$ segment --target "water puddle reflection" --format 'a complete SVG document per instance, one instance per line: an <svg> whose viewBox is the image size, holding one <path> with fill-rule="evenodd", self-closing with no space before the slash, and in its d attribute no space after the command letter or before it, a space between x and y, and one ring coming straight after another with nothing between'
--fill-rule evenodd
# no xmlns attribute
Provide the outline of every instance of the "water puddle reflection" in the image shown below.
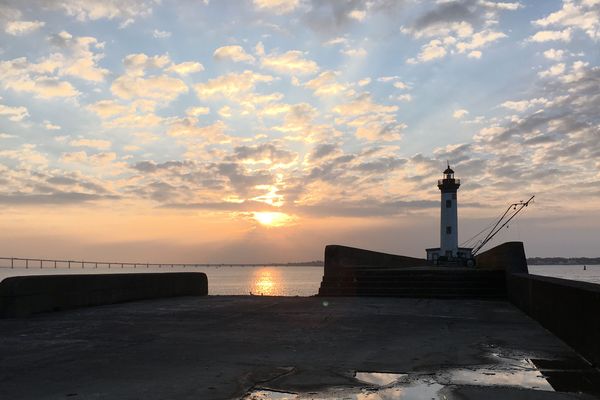
<svg viewBox="0 0 600 400"><path fill-rule="evenodd" d="M354 377L359 381L379 386L387 386L398 381L401 377L402 378L408 375L406 374L393 373L371 372L356 372Z"/></svg>
<svg viewBox="0 0 600 400"><path fill-rule="evenodd" d="M504 357L496 353L491 355L494 364L478 366L474 368L458 368L440 372L437 380L441 383L445 384L464 385L487 386L502 386L549 391L554 390L548 381L540 371L529 359Z"/></svg>
<svg viewBox="0 0 600 400"><path fill-rule="evenodd" d="M255 390L244 397L243 400L295 400L299 398L297 394L267 390Z"/></svg>
<svg viewBox="0 0 600 400"><path fill-rule="evenodd" d="M332 400L336 399L355 400L445 400L450 397L452 392L462 387L486 386L503 387L541 391L555 391L549 382L532 361L526 358L516 358L503 356L499 354L492 354L490 364L477 365L470 368L452 368L424 373L407 374L403 373L356 371L353 376L356 380L357 387L351 388L342 387L330 388L317 392L303 393L288 393L263 389L256 390L248 394L243 400Z"/></svg>

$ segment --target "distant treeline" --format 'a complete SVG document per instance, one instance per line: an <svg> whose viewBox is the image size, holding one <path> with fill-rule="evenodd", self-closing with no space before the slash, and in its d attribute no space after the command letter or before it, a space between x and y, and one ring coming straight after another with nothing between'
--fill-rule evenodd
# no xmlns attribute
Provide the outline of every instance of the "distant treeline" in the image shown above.
<svg viewBox="0 0 600 400"><path fill-rule="evenodd" d="M312 261L296 262L292 262L281 264L276 264L279 266L323 266L325 262L317 260Z"/></svg>
<svg viewBox="0 0 600 400"><path fill-rule="evenodd" d="M566 258L560 257L535 257L526 259L529 265L588 265L600 264L600 257L591 258L585 257Z"/></svg>

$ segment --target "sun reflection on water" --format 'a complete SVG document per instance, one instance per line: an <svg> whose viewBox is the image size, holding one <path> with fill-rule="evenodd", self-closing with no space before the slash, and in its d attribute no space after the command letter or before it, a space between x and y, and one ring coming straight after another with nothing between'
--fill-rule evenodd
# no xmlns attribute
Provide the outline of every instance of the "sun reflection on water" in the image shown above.
<svg viewBox="0 0 600 400"><path fill-rule="evenodd" d="M258 295L266 295L271 296L282 295L282 279L280 275L280 272L274 269L265 267L254 272L252 279L252 285L251 294Z"/></svg>

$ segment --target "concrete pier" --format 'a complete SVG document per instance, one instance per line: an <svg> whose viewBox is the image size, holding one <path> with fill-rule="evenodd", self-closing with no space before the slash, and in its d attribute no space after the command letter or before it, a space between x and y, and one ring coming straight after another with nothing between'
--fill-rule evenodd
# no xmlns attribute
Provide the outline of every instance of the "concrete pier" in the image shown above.
<svg viewBox="0 0 600 400"><path fill-rule="evenodd" d="M505 300L440 300L436 299L327 297L293 298L250 296L209 296L159 299L41 314L26 318L0 320L0 398L13 400L28 399L242 399L254 390L267 389L296 393L299 398L380 398L377 390L395 390L396 395L416 390L436 390L440 395L428 397L454 399L591 399L598 395L596 371L560 340ZM355 371L393 372L406 374L401 382L385 389L354 379ZM561 393L552 392L552 387L534 387L526 381L543 374ZM359 397L351 397L350 393L364 393ZM583 376L586 382L573 381ZM495 375L497 383L490 385Z"/></svg>

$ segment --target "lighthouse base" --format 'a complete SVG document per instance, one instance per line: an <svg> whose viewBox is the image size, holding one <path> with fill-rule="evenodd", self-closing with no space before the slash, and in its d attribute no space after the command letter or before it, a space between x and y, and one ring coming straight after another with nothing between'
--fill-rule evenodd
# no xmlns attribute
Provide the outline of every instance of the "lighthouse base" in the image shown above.
<svg viewBox="0 0 600 400"><path fill-rule="evenodd" d="M473 264L472 248L462 248L460 246L456 252L448 251L443 253L440 248L430 248L426 249L427 256L427 260L434 265L451 264L463 265L468 266L472 266Z"/></svg>

